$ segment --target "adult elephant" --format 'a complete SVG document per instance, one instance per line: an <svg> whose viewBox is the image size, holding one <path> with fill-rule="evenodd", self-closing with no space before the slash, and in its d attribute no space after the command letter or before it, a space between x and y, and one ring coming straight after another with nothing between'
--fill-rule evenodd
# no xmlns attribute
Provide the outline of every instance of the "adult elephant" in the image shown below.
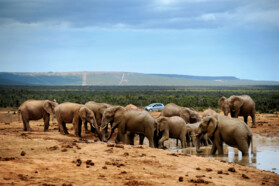
<svg viewBox="0 0 279 186"><path fill-rule="evenodd" d="M195 123L201 121L201 119L198 113L194 110L186 107L182 107L177 105L173 103L170 103L166 105L165 106L161 113L161 116L169 117L174 116L179 116L184 119L185 122L188 123Z"/></svg>
<svg viewBox="0 0 279 186"><path fill-rule="evenodd" d="M115 129L118 128L118 134L119 140L125 143L125 134L129 131L131 136L132 135L137 134L142 134L146 137L148 138L150 147L154 147L154 135L156 127L156 121L148 112L144 110L140 110L130 109L127 110L123 107L119 106L115 106L109 108L105 110L102 120L101 129L103 129L107 127L108 123L112 123L112 127L108 138L103 141L108 141L111 137Z"/></svg>
<svg viewBox="0 0 279 186"><path fill-rule="evenodd" d="M106 103L98 103L93 101L89 101L84 105L87 107L95 114L97 124L98 128L101 126L102 117L104 112L107 108L114 106ZM86 133L89 133L88 127L87 126L87 122L84 123L84 128ZM107 127L105 130L102 130L102 136L106 136L108 132L107 129L108 131ZM95 128L91 127L91 132L95 133Z"/></svg>
<svg viewBox="0 0 279 186"><path fill-rule="evenodd" d="M73 123L73 126L75 131L75 135L79 137L81 137L81 130L82 122L89 122L93 128L95 128L100 139L101 141L101 138L95 117L94 113L88 108L84 105L75 103L67 102L60 104L55 108L55 114L59 125L60 133L63 134L69 134L68 131L66 127L66 123Z"/></svg>
<svg viewBox="0 0 279 186"><path fill-rule="evenodd" d="M181 117L177 116L174 116L170 117L161 117L157 118L157 136L158 136L162 137L159 140L159 148L163 148L163 143L170 138L180 139L182 148L186 148L186 132L187 134L186 127L186 123ZM161 136L160 134L161 132Z"/></svg>
<svg viewBox="0 0 279 186"><path fill-rule="evenodd" d="M231 117L236 118L239 116L243 116L244 118L245 123L247 124L248 118L248 116L251 116L252 120L252 128L256 128L255 117L255 103L250 96L246 95L242 95L238 96L232 95L234 96L230 96L228 99L225 97L224 96L219 99L218 103L221 109L223 110L224 114L224 115L228 116L229 112L231 113Z"/></svg>
<svg viewBox="0 0 279 186"><path fill-rule="evenodd" d="M23 103L20 106L18 110L18 115L20 116L21 113L23 123L23 127L24 131L31 131L30 125L29 122L31 120L38 120L43 118L44 122L44 131L48 131L49 126L50 114L54 114L54 108L59 104L54 100L55 101L45 100L28 100Z"/></svg>
<svg viewBox="0 0 279 186"><path fill-rule="evenodd" d="M212 143L211 153L212 155L216 154L217 149L219 155L224 155L223 146L223 142L230 146L237 148L241 151L243 156L248 155L248 150L251 142L251 151L253 152L252 132L248 125L246 125L243 121L236 118L230 118L226 116L220 115L216 115L214 116L204 117L198 129L197 136L197 141L196 150L198 153L202 152L199 143L202 135L207 133L208 137L212 139Z"/></svg>

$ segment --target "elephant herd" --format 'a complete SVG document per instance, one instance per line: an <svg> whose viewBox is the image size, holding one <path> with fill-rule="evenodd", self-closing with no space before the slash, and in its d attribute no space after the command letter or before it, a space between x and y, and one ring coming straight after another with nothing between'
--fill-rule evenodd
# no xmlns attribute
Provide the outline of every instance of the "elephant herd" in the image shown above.
<svg viewBox="0 0 279 186"><path fill-rule="evenodd" d="M141 146L145 137L148 139L150 147L164 148L164 142L170 138L180 140L182 148L195 146L198 153L202 151L199 146L204 145L212 144L211 150L211 154L216 154L217 149L219 154L223 154L223 142L230 146L238 148L242 153L242 155L248 155L248 150L251 143L253 150L252 136L252 132L246 122L249 115L252 119L252 127L256 127L255 122L255 102L247 95L232 96L228 99L224 97L220 98L218 103L225 115L217 114L213 109L208 109L203 112L202 119L199 115L198 112L191 108L183 107L170 103L165 106L158 118L154 118L150 113L131 104L125 107L91 101L85 104L81 104L66 102L59 104L55 100L51 101L47 100L28 100L21 104L18 110L19 117L21 113L24 131L31 131L29 120L35 120L44 119L44 131L48 131L49 126L50 114L55 115L58 123L60 134L69 134L65 123L72 123L75 135L81 138L82 123L84 127L86 133L94 132L101 141L108 142L117 128L117 134L115 138L116 143L122 142L126 144L134 145L134 138L136 133L140 138L140 142ZM245 123L236 117L243 116ZM87 124L90 123L91 127L89 131ZM228 117L229 112L232 118Z"/></svg>

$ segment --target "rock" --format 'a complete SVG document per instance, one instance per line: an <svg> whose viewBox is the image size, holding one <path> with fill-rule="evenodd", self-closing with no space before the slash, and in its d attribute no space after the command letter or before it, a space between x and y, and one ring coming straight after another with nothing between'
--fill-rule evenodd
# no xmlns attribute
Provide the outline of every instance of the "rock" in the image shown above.
<svg viewBox="0 0 279 186"><path fill-rule="evenodd" d="M179 182L183 182L183 177L179 177L178 181L179 179Z"/></svg>
<svg viewBox="0 0 279 186"><path fill-rule="evenodd" d="M124 145L118 144L117 144L113 147L120 148L124 149Z"/></svg>
<svg viewBox="0 0 279 186"><path fill-rule="evenodd" d="M22 151L20 155L23 156L25 156L26 152L25 154L25 151Z"/></svg>
<svg viewBox="0 0 279 186"><path fill-rule="evenodd" d="M107 167L105 166L101 167L104 169L107 169Z"/></svg>
<svg viewBox="0 0 279 186"><path fill-rule="evenodd" d="M207 173L208 172L211 172L213 170L210 168L206 168Z"/></svg>
<svg viewBox="0 0 279 186"><path fill-rule="evenodd" d="M67 149L65 148L60 151L62 152L67 152Z"/></svg>
<svg viewBox="0 0 279 186"><path fill-rule="evenodd" d="M236 172L236 171L234 167L231 167L227 170L231 172Z"/></svg>
<svg viewBox="0 0 279 186"><path fill-rule="evenodd" d="M116 145L112 144L107 144L107 147L114 147Z"/></svg>
<svg viewBox="0 0 279 186"><path fill-rule="evenodd" d="M242 173L242 177L245 179L249 179L249 177L247 175L243 174Z"/></svg>
<svg viewBox="0 0 279 186"><path fill-rule="evenodd" d="M218 170L217 173L218 174L222 174L224 172L222 170Z"/></svg>
<svg viewBox="0 0 279 186"><path fill-rule="evenodd" d="M197 167L196 170L201 170L201 168L199 167Z"/></svg>

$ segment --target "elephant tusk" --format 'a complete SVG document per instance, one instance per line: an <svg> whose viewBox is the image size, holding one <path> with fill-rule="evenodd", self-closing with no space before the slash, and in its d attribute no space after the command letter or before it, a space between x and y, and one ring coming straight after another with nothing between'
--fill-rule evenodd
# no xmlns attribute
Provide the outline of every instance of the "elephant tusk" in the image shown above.
<svg viewBox="0 0 279 186"><path fill-rule="evenodd" d="M107 125L109 124L107 124L103 127L100 128L103 130L107 127Z"/></svg>
<svg viewBox="0 0 279 186"><path fill-rule="evenodd" d="M91 123L91 126L96 129L96 126L95 128L94 124Z"/></svg>

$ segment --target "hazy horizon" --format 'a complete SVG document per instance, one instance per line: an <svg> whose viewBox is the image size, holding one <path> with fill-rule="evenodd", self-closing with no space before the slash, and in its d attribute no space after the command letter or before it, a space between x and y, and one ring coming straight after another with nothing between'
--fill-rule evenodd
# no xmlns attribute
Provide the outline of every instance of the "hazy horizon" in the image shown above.
<svg viewBox="0 0 279 186"><path fill-rule="evenodd" d="M279 14L279 0L254 1L244 0L229 0L225 1L215 0L150 0L90 1L82 0L77 2L72 0L44 1L31 1L4 0L0 2L0 72L77 72L81 71L130 72L150 74L171 74L201 76L232 76L242 79L273 81L279 81L278 71L279 67L279 21L275 19Z"/></svg>

